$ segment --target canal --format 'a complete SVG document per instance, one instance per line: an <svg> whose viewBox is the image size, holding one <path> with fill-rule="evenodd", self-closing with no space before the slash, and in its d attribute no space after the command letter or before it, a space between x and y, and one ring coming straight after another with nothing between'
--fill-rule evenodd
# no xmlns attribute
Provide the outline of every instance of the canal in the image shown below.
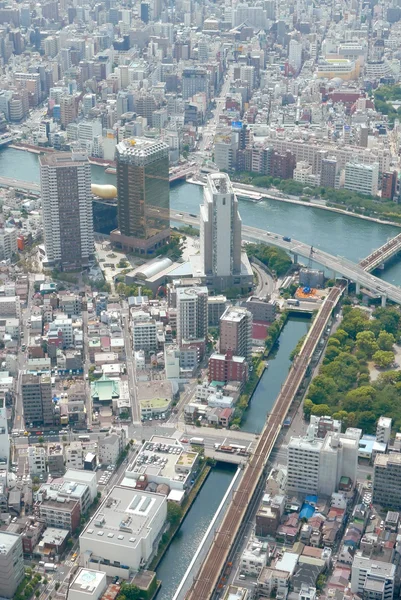
<svg viewBox="0 0 401 600"><path fill-rule="evenodd" d="M245 431L255 433L260 433L263 427L268 413L270 413L281 387L287 376L291 363L289 356L300 338L307 333L309 327L311 322L310 318L297 317L295 316L289 318L282 331L279 339L271 353L268 359L268 367L264 372L255 390L248 408L245 415L241 428Z"/></svg>
<svg viewBox="0 0 401 600"><path fill-rule="evenodd" d="M157 596L157 600L171 600L195 553L235 473L236 469L234 466L220 464L213 468L200 491L182 525L173 540L157 569L157 578L162 581L162 586Z"/></svg>

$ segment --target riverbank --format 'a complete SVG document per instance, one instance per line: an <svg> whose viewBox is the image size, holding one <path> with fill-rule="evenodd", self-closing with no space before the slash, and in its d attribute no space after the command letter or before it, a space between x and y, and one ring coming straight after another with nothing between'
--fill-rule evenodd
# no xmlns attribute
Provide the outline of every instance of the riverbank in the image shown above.
<svg viewBox="0 0 401 600"><path fill-rule="evenodd" d="M168 538L164 542L160 541L157 553L154 557L149 566L148 569L155 572L158 566L173 540L176 534L180 528L197 496L206 480L211 470L211 465L205 464L193 488L184 501L182 506L183 512L179 521L176 525L170 527L168 531L164 535L168 534Z"/></svg>
<svg viewBox="0 0 401 600"><path fill-rule="evenodd" d="M336 207L326 205L319 202L308 201L308 202L292 197L285 197L272 195L266 188L259 188L256 186L245 184L236 185L236 181L233 181L233 187L236 194L243 197L248 189L250 193L255 195L254 197L250 196L249 201L254 203L269 200L312 208L315 208L360 219L362 220L374 222L383 225L391 225L401 229L401 223L360 214ZM198 186L205 187L206 183L192 178L188 178L187 182ZM256 199L256 196L260 196L260 199Z"/></svg>

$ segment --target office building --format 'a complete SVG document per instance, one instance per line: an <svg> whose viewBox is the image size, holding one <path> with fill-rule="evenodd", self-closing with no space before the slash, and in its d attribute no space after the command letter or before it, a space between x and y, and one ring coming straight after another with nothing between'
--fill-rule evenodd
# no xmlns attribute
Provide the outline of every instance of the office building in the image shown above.
<svg viewBox="0 0 401 600"><path fill-rule="evenodd" d="M184 101L192 98L196 94L200 92L206 93L207 100L209 96L209 83L208 72L204 68L195 68L184 68L182 75L182 97Z"/></svg>
<svg viewBox="0 0 401 600"><path fill-rule="evenodd" d="M219 347L222 354L232 350L233 355L245 357L248 361L251 357L252 349L252 330L253 318L251 313L246 308L230 306L226 310L220 319L220 343Z"/></svg>
<svg viewBox="0 0 401 600"><path fill-rule="evenodd" d="M7 414L7 410L5 398L0 398L0 464L4 463L7 465L9 461L10 451L10 439L8 433Z"/></svg>
<svg viewBox="0 0 401 600"><path fill-rule="evenodd" d="M186 287L177 289L177 341L180 347L191 346L198 347L200 355L203 355L205 347L208 325L208 289L204 286Z"/></svg>
<svg viewBox="0 0 401 600"><path fill-rule="evenodd" d="M212 278L218 288L231 287L234 282L233 277L241 275L241 236L242 224L238 209L238 201L234 192L228 174L217 173L207 176L207 184L204 190L204 203L200 208L200 247L202 267L204 273L208 279Z"/></svg>
<svg viewBox="0 0 401 600"><path fill-rule="evenodd" d="M293 38L289 43L289 50L288 59L289 65L295 73L298 73L302 65L302 44Z"/></svg>
<svg viewBox="0 0 401 600"><path fill-rule="evenodd" d="M397 453L392 453L388 454L377 454L374 462L373 483L373 492L372 499L373 503L381 505L393 510L401 510L401 454Z"/></svg>
<svg viewBox="0 0 401 600"><path fill-rule="evenodd" d="M170 234L169 197L169 152L168 145L161 141L141 138L123 140L116 147L118 203L118 229L111 232L111 240L123 248L131 250L143 255L155 255L159 248L167 242Z"/></svg>
<svg viewBox="0 0 401 600"><path fill-rule="evenodd" d="M91 172L90 165L86 156L82 154L51 153L40 157L40 167L43 221L47 263L52 266L57 266L64 269L77 268L87 265L94 250L91 181Z"/></svg>
<svg viewBox="0 0 401 600"><path fill-rule="evenodd" d="M20 535L6 531L0 531L0 597L7 598L13 598L18 587L24 576L24 565L22 539Z"/></svg>
<svg viewBox="0 0 401 600"><path fill-rule="evenodd" d="M0 260L8 260L18 253L17 240L17 229L14 227L5 227L4 224L0 224Z"/></svg>
<svg viewBox="0 0 401 600"><path fill-rule="evenodd" d="M95 570L84 569L80 568L69 587L68 592L68 600L98 600L103 597L103 595L107 588L106 572Z"/></svg>
<svg viewBox="0 0 401 600"><path fill-rule="evenodd" d="M376 429L376 441L387 445L390 440L392 424L392 419L390 418L381 416L378 421Z"/></svg>
<svg viewBox="0 0 401 600"><path fill-rule="evenodd" d="M30 374L24 373L22 376L21 387L24 418L26 424L35 426L48 425L53 425L54 419L54 410L52 398L52 388L50 375L44 374Z"/></svg>
<svg viewBox="0 0 401 600"><path fill-rule="evenodd" d="M167 503L166 496L121 486L115 486L79 537L81 562L85 568L94 568L102 570L108 576L117 576L126 580L144 564L152 554L167 516Z"/></svg>
<svg viewBox="0 0 401 600"><path fill-rule="evenodd" d="M351 191L366 195L376 196L378 191L379 167L378 163L370 164L372 165L359 164L348 162L345 167L345 175L344 188Z"/></svg>
<svg viewBox="0 0 401 600"><path fill-rule="evenodd" d="M324 496L329 496L338 489L341 478L345 478L352 484L356 483L359 443L359 438L350 434L327 433L324 439L317 438L317 424L313 423L309 427L305 437L292 437L288 445L288 470L287 489L288 493L317 494Z"/></svg>
<svg viewBox="0 0 401 600"><path fill-rule="evenodd" d="M368 557L356 555L353 561L351 571L351 592L367 600L393 600L396 569L394 564L369 559Z"/></svg>
<svg viewBox="0 0 401 600"><path fill-rule="evenodd" d="M158 346L157 335L157 328L156 321L151 317L149 313L142 311L133 312L131 326L133 347L134 351L143 350L146 352L156 351Z"/></svg>

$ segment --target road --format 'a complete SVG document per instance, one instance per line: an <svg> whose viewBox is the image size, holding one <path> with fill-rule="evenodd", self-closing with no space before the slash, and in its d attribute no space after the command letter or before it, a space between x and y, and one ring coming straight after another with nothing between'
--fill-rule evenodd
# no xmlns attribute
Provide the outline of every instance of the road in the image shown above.
<svg viewBox="0 0 401 600"><path fill-rule="evenodd" d="M18 367L18 373L16 387L16 393L14 407L14 429L19 430L25 429L25 425L23 415L22 390L22 375L27 363L27 353L20 350L17 355ZM21 345L25 344L27 347L29 343L30 325L30 320L33 301L33 296L34 292L33 288L34 280L34 276L30 275L28 278L29 284L28 291L27 306L22 310L21 319Z"/></svg>
<svg viewBox="0 0 401 600"><path fill-rule="evenodd" d="M216 130L220 120L220 115L224 112L226 96L229 91L234 72L234 67L230 66L225 80L223 84L219 96L215 97L216 107L213 112L213 117L203 128L202 135L202 139L199 144L199 151L193 155L198 155L203 159L212 153L208 149L212 144L215 136Z"/></svg>
<svg viewBox="0 0 401 600"><path fill-rule="evenodd" d="M254 243L263 243L279 247L285 250L296 259L300 256L307 258L312 258L313 261L329 269L333 274L347 279L360 285L374 293L385 301L387 299L401 305L401 288L378 278L371 274L366 272L363 267L341 256L334 256L314 246L311 254L311 245L289 238L285 239L282 235L270 232L250 226L242 225L242 239ZM174 211L170 211L170 219L173 221L182 222L199 228L199 218L187 213L178 213Z"/></svg>
<svg viewBox="0 0 401 600"><path fill-rule="evenodd" d="M88 313L86 309L82 311L83 336L84 346L84 379L85 383L86 403L86 408L87 424L88 428L92 428L93 409L91 393L89 379L89 369L90 363L89 352L88 323Z"/></svg>
<svg viewBox="0 0 401 600"><path fill-rule="evenodd" d="M287 378L279 393L272 412L268 417L267 421L258 441L257 446L245 469L243 477L205 560L186 597L187 600L210 600L213 596L221 574L237 535L238 529L244 518L250 501L253 496L258 483L281 431L282 425L295 396L302 382L315 350L331 316L333 310L342 294L342 288L332 288L314 321L299 354L293 362Z"/></svg>
<svg viewBox="0 0 401 600"><path fill-rule="evenodd" d="M132 419L134 424L140 424L141 420L141 410L138 395L138 390L136 376L136 369L135 358L132 346L129 317L129 309L122 312L122 317L124 332L125 351L128 380Z"/></svg>
<svg viewBox="0 0 401 600"><path fill-rule="evenodd" d="M255 288L254 295L260 297L268 295L270 296L274 293L275 289L275 281L272 276L267 273L263 268L252 261L251 265L253 270L257 276L257 284Z"/></svg>

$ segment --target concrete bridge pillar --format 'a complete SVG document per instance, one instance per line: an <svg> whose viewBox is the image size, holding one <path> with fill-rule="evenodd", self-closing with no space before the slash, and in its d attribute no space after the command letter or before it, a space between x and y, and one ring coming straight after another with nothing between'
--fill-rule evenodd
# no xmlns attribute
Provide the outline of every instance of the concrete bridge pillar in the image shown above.
<svg viewBox="0 0 401 600"><path fill-rule="evenodd" d="M361 287L359 282L356 282L356 294L360 294L360 289Z"/></svg>
<svg viewBox="0 0 401 600"><path fill-rule="evenodd" d="M384 307L386 306L386 301L387 297L384 293L381 297L381 306Z"/></svg>
<svg viewBox="0 0 401 600"><path fill-rule="evenodd" d="M299 254L295 253L293 255L293 260L294 264L298 264L298 255Z"/></svg>

